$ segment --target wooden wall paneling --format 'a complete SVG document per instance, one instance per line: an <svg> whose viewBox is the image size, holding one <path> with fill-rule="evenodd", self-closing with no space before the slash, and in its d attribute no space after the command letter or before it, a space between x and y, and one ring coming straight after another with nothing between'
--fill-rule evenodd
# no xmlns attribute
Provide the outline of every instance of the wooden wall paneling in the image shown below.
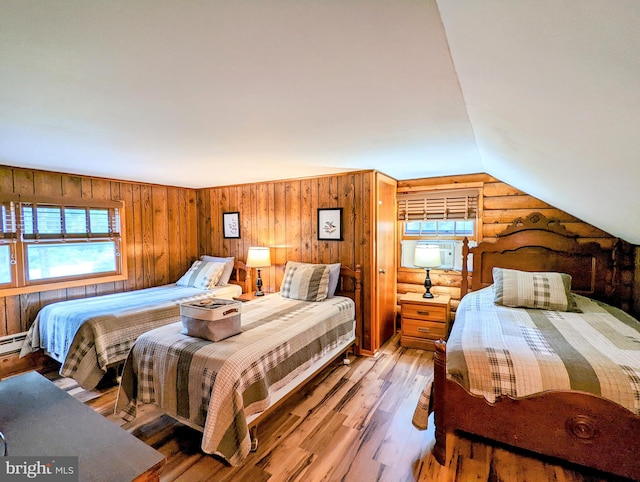
<svg viewBox="0 0 640 482"><path fill-rule="evenodd" d="M269 202L268 218L267 223L269 245L272 265L269 269L269 289L274 292L278 291L280 286L278 279L278 267L275 261L277 253L277 243L275 231L276 220L275 201L275 183L268 183L264 186L266 190L265 195Z"/></svg>
<svg viewBox="0 0 640 482"><path fill-rule="evenodd" d="M222 208L217 214L222 223L222 214L225 212L230 212L239 211L238 202L237 187L224 188L223 191L221 200ZM238 243L235 239L224 239L224 234L222 230L220 233L213 233L221 244L221 255L233 253L237 256L241 256L240 259L245 260L245 255L241 255ZM241 212L240 223L244 222L244 217ZM240 234L242 236L247 234L242 232L242 223Z"/></svg>
<svg viewBox="0 0 640 482"><path fill-rule="evenodd" d="M72 175L62 175L61 184L61 194L63 198L76 199L82 199L82 179L80 176Z"/></svg>
<svg viewBox="0 0 640 482"><path fill-rule="evenodd" d="M143 236L143 215L142 186L135 183L132 187L132 204L131 208L133 224L132 222L133 236L129 240L129 249L133 249L135 262L130 264L129 267L134 267L134 284L133 289L141 289L145 287L143 248L144 241ZM128 276L131 280L131 275Z"/></svg>
<svg viewBox="0 0 640 482"><path fill-rule="evenodd" d="M211 234L213 229L212 222L212 203L215 202L211 199L212 195L212 191L205 189L196 190L196 202L198 215L195 221L197 227L198 237L197 235L198 256L207 255L211 255L212 243L213 242Z"/></svg>
<svg viewBox="0 0 640 482"><path fill-rule="evenodd" d="M14 192L13 183L13 169L8 166L4 166L0 165L0 193L9 194Z"/></svg>
<svg viewBox="0 0 640 482"><path fill-rule="evenodd" d="M135 257L134 220L133 215L134 210L133 203L133 185L130 183L123 183L120 190L120 195L121 199L125 204L125 214L124 218L125 228L125 232L127 243L127 249L126 253L127 257L127 278L123 283L123 291L127 291L135 289L135 272L136 274Z"/></svg>
<svg viewBox="0 0 640 482"><path fill-rule="evenodd" d="M60 197L62 194L62 187L61 176L60 174L43 171L36 171L33 178L34 194L42 196L53 197Z"/></svg>
<svg viewBox="0 0 640 482"><path fill-rule="evenodd" d="M331 257L331 245L333 242L321 240L318 239L318 208L327 208L338 207L332 202L331 183L329 177L322 177L317 179L318 193L318 197L315 212L312 217L313 229L314 236L317 244L317 259L329 262L335 262Z"/></svg>
<svg viewBox="0 0 640 482"><path fill-rule="evenodd" d="M219 247L220 255L225 255L231 253L238 254L237 252L230 249L231 243L232 241L223 237L224 234L222 224L223 220L222 215L225 212L232 212L236 206L231 204L230 198L232 193L231 188L223 188L220 194L219 203L220 209L215 212L215 216L221 221L221 231L218 233L212 233L213 238ZM235 203L235 194L233 202Z"/></svg>
<svg viewBox="0 0 640 482"><path fill-rule="evenodd" d="M286 227L288 220L286 198L286 186L284 182L273 183L273 204L274 218L273 241L273 245L275 249L272 249L272 263L276 266L271 270L275 277L274 284L275 290L279 290L282 281L284 270L284 266L287 260L287 248Z"/></svg>
<svg viewBox="0 0 640 482"><path fill-rule="evenodd" d="M313 198L313 185L318 183L313 179L303 179L300 183L300 211L299 215L300 229L300 239L301 243L300 250L300 261L309 262L319 262L317 255L317 251L313 240L315 231L313 227L314 211L312 202Z"/></svg>
<svg viewBox="0 0 640 482"><path fill-rule="evenodd" d="M154 240L153 237L153 207L151 186L141 185L142 233L142 245L143 271L143 287L145 288L153 286L153 282L155 275L154 270L153 247Z"/></svg>
<svg viewBox="0 0 640 482"><path fill-rule="evenodd" d="M301 245L300 226L300 214L301 210L300 201L300 180L286 181L285 193L288 217L288 221L286 225L287 255L286 259L294 261L302 261L300 250Z"/></svg>
<svg viewBox="0 0 640 482"><path fill-rule="evenodd" d="M14 334L23 331L23 328L19 295L4 298L5 304L7 334Z"/></svg>
<svg viewBox="0 0 640 482"><path fill-rule="evenodd" d="M238 209L232 209L240 211L241 220L244 228L241 233L241 237L235 241L236 247L236 251L241 259L246 261L248 250L250 246L262 246L262 240L257 238L257 227L261 214L257 211L256 196L256 184L246 184L235 188L237 195L236 205ZM269 270L265 270L267 275Z"/></svg>
<svg viewBox="0 0 640 482"><path fill-rule="evenodd" d="M13 176L14 178L14 193L20 195L32 195L34 192L34 173L32 170L28 170L16 169Z"/></svg>
<svg viewBox="0 0 640 482"><path fill-rule="evenodd" d="M345 175L337 178L338 187L337 188L339 206L343 208L343 226L344 240L341 244L341 252L336 254L340 257L336 260L349 267L355 268L354 257L354 247L357 239L356 226L357 219L356 212L356 204L354 203L355 195L355 184L353 175Z"/></svg>
<svg viewBox="0 0 640 482"><path fill-rule="evenodd" d="M6 298L0 298L0 336L6 336L9 332L9 322L7 316L6 302Z"/></svg>
<svg viewBox="0 0 640 482"><path fill-rule="evenodd" d="M168 228L167 191L167 187L155 185L151 187L153 215L152 225L153 233L153 249L154 271L153 285L163 285L169 283L168 273L169 265L169 254L168 250L169 240Z"/></svg>
<svg viewBox="0 0 640 482"><path fill-rule="evenodd" d="M167 226L168 244L167 259L168 263L167 282L176 282L184 272L182 269L182 259L189 246L180 246L180 240L186 233L185 205L184 192L178 189L171 187L167 189Z"/></svg>
<svg viewBox="0 0 640 482"><path fill-rule="evenodd" d="M197 224L198 216L196 193L194 189L185 190L184 197L185 204L182 211L184 216L185 236L184 242L189 250L181 254L181 267L179 270L181 274L187 271L193 261L199 257L198 234L198 228Z"/></svg>
<svg viewBox="0 0 640 482"><path fill-rule="evenodd" d="M349 241L348 239L353 231L353 226L347 226L344 222L344 202L340 195L340 183L344 176L333 176L329 178L329 197L331 200L331 208L342 208L342 231L343 241L333 241L329 243L329 261L333 260L340 261L342 258L342 254ZM314 227L314 232L318 228Z"/></svg>

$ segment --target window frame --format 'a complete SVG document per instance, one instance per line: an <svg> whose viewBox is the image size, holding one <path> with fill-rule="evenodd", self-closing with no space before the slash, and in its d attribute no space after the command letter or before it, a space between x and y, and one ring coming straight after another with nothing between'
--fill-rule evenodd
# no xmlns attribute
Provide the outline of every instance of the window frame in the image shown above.
<svg viewBox="0 0 640 482"><path fill-rule="evenodd" d="M398 240L398 260L402 259L403 240L408 240L420 242L442 242L446 241L459 242L466 238L470 241L477 243L482 240L483 183L463 183L459 185L444 184L431 187L418 187L398 190ZM442 217L429 215L425 214L425 219L400 219L404 215L400 207L402 195L412 198L427 198L434 199L450 197L457 198L464 196L477 196L473 215L466 218L457 217L448 219L446 214ZM463 221L469 220L474 222L473 235L444 235L406 234L406 223L414 221ZM423 271L423 268L402 267L399 260L398 265L398 271L417 272ZM454 269L446 269L446 271L460 272ZM444 206L448 205L444 202Z"/></svg>
<svg viewBox="0 0 640 482"><path fill-rule="evenodd" d="M127 280L127 250L125 221L126 217L124 201L64 198L56 198L33 196L14 196L0 195L0 205L14 205L14 232L7 236L6 232L0 230L0 244L9 245L11 260L11 282L0 284L0 296L8 296L76 287ZM103 242L106 240L115 242L115 270L102 273L74 275L45 279L29 280L28 275L27 248L32 245L57 244L80 242ZM86 210L88 216L91 209L100 210L109 209L108 217L110 229L108 233L100 233L93 235L89 232L83 235L64 232L64 222L62 222L59 236L31 234L25 236L22 214L22 206L28 204L36 206L53 206L62 208L62 217L64 217L64 210L80 208Z"/></svg>

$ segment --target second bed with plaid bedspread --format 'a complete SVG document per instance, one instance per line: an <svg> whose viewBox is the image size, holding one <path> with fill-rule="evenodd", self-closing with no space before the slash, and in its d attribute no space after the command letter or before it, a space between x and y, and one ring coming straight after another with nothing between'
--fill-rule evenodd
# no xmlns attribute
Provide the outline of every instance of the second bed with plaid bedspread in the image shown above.
<svg viewBox="0 0 640 482"><path fill-rule="evenodd" d="M270 393L282 387L332 349L355 340L355 306L351 299L343 297L329 298L321 302L308 302L289 299L274 294L242 305L241 316L242 333L218 342L213 342L180 334L182 324L178 322L146 333L137 340L125 364L116 410L129 420L135 417L137 403L151 403L159 405L167 413L187 420L192 424L203 428L202 450L206 453L219 455L233 465L238 465L249 452L251 443L246 417L268 409L270 402Z"/></svg>

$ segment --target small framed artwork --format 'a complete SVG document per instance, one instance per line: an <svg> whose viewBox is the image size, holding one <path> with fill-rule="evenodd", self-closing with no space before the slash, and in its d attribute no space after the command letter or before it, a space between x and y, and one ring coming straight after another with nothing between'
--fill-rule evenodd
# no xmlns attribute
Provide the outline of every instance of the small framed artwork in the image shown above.
<svg viewBox="0 0 640 482"><path fill-rule="evenodd" d="M341 241L343 240L342 227L342 218L343 208L318 208L318 240L334 240Z"/></svg>
<svg viewBox="0 0 640 482"><path fill-rule="evenodd" d="M223 214L223 234L224 238L240 238L239 212L227 212Z"/></svg>

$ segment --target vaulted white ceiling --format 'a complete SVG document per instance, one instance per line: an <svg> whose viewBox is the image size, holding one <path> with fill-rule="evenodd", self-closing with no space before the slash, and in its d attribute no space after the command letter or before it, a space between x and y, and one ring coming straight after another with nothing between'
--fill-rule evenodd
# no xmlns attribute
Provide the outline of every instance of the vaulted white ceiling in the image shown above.
<svg viewBox="0 0 640 482"><path fill-rule="evenodd" d="M640 244L640 142L640 2L636 0L544 0L516 2L505 0L357 0L275 0L260 2L245 0L1 0L0 5L0 164L190 187L202 187L316 175L356 169L377 169L399 179L479 172L488 173L632 243Z"/></svg>

